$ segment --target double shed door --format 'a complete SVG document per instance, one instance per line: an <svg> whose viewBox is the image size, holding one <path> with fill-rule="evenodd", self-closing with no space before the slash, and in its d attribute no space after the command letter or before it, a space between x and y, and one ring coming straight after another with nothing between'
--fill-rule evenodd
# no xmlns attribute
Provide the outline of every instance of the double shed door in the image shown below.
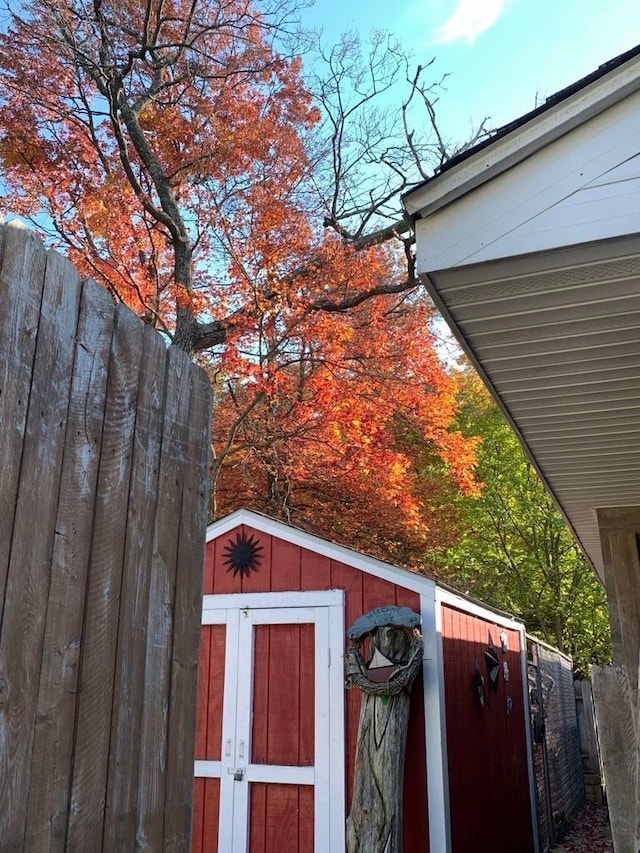
<svg viewBox="0 0 640 853"><path fill-rule="evenodd" d="M343 635L343 593L339 590L312 592L239 594L205 596L203 606L203 653L201 657L198 739L195 764L196 805L194 851L236 853L343 853L345 840Z"/></svg>

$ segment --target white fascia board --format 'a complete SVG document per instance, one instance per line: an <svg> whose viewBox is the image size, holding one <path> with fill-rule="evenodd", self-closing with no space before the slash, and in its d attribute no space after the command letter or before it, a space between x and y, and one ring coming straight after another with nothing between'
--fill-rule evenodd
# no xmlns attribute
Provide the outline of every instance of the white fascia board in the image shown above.
<svg viewBox="0 0 640 853"><path fill-rule="evenodd" d="M436 594L436 605L440 606L443 604L451 606L463 611L471 615L487 620L491 620L494 624L521 632L524 637L525 627L522 621L509 616L479 602L441 587L437 585Z"/></svg>
<svg viewBox="0 0 640 853"><path fill-rule="evenodd" d="M404 196L404 205L408 214L414 216L427 215L447 205L510 168L586 121L610 107L640 88L640 57L636 56L624 64L502 137L489 144L454 167L443 172Z"/></svg>
<svg viewBox="0 0 640 853"><path fill-rule="evenodd" d="M224 535L236 527L243 524L266 534L271 535L298 546L392 583L422 595L435 594L435 581L423 576L359 553L346 547L329 541L248 509L241 508L211 524L207 528L206 542L210 541Z"/></svg>

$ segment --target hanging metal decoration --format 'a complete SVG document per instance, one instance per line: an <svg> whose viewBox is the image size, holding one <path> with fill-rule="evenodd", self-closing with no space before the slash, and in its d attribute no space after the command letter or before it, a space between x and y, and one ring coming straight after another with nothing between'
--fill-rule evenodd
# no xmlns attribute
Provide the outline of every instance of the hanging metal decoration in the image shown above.
<svg viewBox="0 0 640 853"><path fill-rule="evenodd" d="M224 550L225 558L223 562L228 567L226 572L233 572L233 576L248 577L251 573L257 571L262 558L261 553L264 549L253 535L248 536L244 530L237 534L235 541L229 538L229 543Z"/></svg>

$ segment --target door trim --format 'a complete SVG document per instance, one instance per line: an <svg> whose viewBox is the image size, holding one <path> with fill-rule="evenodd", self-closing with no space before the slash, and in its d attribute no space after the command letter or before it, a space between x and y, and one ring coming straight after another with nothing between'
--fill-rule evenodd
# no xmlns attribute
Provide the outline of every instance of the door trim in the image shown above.
<svg viewBox="0 0 640 853"><path fill-rule="evenodd" d="M203 615L202 624L211 624L208 620L209 615L212 611L230 609L274 609L292 607L315 607L344 606L344 592L341 588L331 590L269 592L267 593L235 593L211 594L203 596Z"/></svg>
<svg viewBox="0 0 640 853"><path fill-rule="evenodd" d="M344 853L346 810L345 795L344 599L344 591L340 589L331 590L260 593L215 594L203 596L202 625L226 624L225 672L230 672L239 661L237 654L241 614L251 612L251 623L284 624L290 621L314 622L315 626L315 660L316 672L328 671L328 697L315 690L315 714L316 726L314 767L278 768L270 766L270 782L275 772L286 783L314 785L314 843L315 853ZM226 765L224 738L231 722L250 712L250 708L241 709L234 678L225 679L223 706L223 728L222 761L194 761L194 776L222 779ZM220 785L220 815L233 808L223 789L230 792L230 785ZM247 774L247 782L262 781L260 767L255 765ZM296 609L298 613L287 618L286 609ZM222 833L218 842L223 845Z"/></svg>

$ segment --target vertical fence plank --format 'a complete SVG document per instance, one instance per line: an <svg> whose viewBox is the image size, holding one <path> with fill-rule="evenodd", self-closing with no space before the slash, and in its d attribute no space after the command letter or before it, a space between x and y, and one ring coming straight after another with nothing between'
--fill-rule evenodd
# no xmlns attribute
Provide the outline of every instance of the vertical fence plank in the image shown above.
<svg viewBox="0 0 640 853"><path fill-rule="evenodd" d="M0 625L2 621L2 608L9 557L28 402L45 268L46 254L41 242L26 229L5 225L0 228L0 237L3 247L0 275L0 340L2 348L0 363L0 462L3 470L0 479ZM0 787L4 783L0 773Z"/></svg>
<svg viewBox="0 0 640 853"><path fill-rule="evenodd" d="M7 849L21 849L24 841L31 772L31 755L33 744L45 618L49 588L55 525L66 425L80 289L76 271L59 256L52 253L47 258L40 317L37 334L34 366L29 397L14 528L7 578L0 644L0 664L6 700L0 710L0 777L6 787L2 793L3 807L0 811L0 838Z"/></svg>
<svg viewBox="0 0 640 853"><path fill-rule="evenodd" d="M206 532L208 462L211 431L210 416L212 401L211 386L205 372L192 369L187 443L178 536L178 561L176 583L173 652L171 666L168 733L167 784L165 800L164 850L169 851L187 851L190 846L193 787L193 768L195 737L200 627L202 604L202 586Z"/></svg>
<svg viewBox="0 0 640 853"><path fill-rule="evenodd" d="M107 396L99 470L86 603L83 645L81 659L75 755L67 847L72 850L92 851L101 849L107 776L122 569L125 540L131 461L142 346L142 324L127 308L117 306L109 369Z"/></svg>
<svg viewBox="0 0 640 853"><path fill-rule="evenodd" d="M27 850L62 853L65 847L77 693L78 667L81 644L87 570L89 559L105 403L109 356L113 329L114 303L107 291L95 282L89 281L83 283L59 499L58 504L39 694L25 845Z"/></svg>
<svg viewBox="0 0 640 853"><path fill-rule="evenodd" d="M148 633L144 680L144 729L142 733L139 775L139 814L136 840L139 850L155 853L163 849L167 754L167 721L169 709L170 672L173 637L173 616L178 548L178 533L181 508L181 471L186 459L191 365L186 355L172 347L167 354L167 375L159 483L159 501L156 517L147 624Z"/></svg>
<svg viewBox="0 0 640 853"><path fill-rule="evenodd" d="M159 335L147 327L144 331L143 354L137 410L128 511L119 624L109 767L109 774L104 836L105 850L126 851L135 849L136 819L138 787L139 744L143 727L143 697L139 685L143 683L146 652L148 603L153 546L152 535L157 504L165 379L166 347Z"/></svg>
<svg viewBox="0 0 640 853"><path fill-rule="evenodd" d="M24 228L0 226L0 503L0 849L26 853L60 853L64 851L185 850L189 847L208 456L211 390L204 374L123 306L115 308L109 294L92 281L80 285L76 271L58 255L46 253L40 241Z"/></svg>

